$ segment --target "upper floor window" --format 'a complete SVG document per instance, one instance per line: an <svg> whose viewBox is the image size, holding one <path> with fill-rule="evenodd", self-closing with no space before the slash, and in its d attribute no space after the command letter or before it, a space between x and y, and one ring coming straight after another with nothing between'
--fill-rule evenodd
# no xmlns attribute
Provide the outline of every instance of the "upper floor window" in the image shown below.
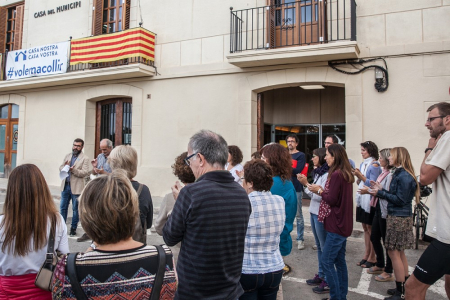
<svg viewBox="0 0 450 300"><path fill-rule="evenodd" d="M102 32L103 34L107 33L111 33L123 30L124 23L123 22L123 14L124 0L104 0L103 11L103 21Z"/></svg>
<svg viewBox="0 0 450 300"><path fill-rule="evenodd" d="M130 6L131 0L94 0L95 6L93 22L93 35L98 35L117 32L127 29L129 29L130 17Z"/></svg>
<svg viewBox="0 0 450 300"><path fill-rule="evenodd" d="M22 48L22 41L24 10L24 4L23 4L6 7L0 7L0 53L6 52L5 50L9 51L18 50Z"/></svg>

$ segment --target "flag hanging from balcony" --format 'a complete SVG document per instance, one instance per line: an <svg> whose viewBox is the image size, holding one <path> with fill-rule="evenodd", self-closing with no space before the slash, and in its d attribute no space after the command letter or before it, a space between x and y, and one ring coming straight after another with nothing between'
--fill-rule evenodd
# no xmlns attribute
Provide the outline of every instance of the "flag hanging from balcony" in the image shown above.
<svg viewBox="0 0 450 300"><path fill-rule="evenodd" d="M155 34L143 28L134 28L115 33L79 39L73 40L71 42L71 50L70 65L73 65L81 63L93 63L108 62L135 57L140 57L150 61L154 61Z"/></svg>

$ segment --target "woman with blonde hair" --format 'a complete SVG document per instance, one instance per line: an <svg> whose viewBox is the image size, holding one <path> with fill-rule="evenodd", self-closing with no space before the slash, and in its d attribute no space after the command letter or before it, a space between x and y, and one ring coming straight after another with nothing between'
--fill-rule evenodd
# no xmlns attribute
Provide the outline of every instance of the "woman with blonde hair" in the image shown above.
<svg viewBox="0 0 450 300"><path fill-rule="evenodd" d="M146 244L147 230L152 227L153 215L153 205L151 195L148 187L144 184L140 183L134 179L137 173L138 158L136 150L132 146L126 145L120 145L113 149L108 157L108 162L112 170L122 169L126 172L127 176L138 195L139 203L139 211L141 227L137 226L135 234L133 235L134 239Z"/></svg>
<svg viewBox="0 0 450 300"><path fill-rule="evenodd" d="M69 253L67 233L67 228L63 219L56 207L44 177L38 168L32 164L23 164L15 168L11 173L9 178L3 211L4 215L0 215L0 299L51 299L51 293L40 289L34 285L37 274L46 258L49 236L52 229L54 233L54 249L64 253Z"/></svg>
<svg viewBox="0 0 450 300"><path fill-rule="evenodd" d="M412 210L412 201L415 196L416 202L420 201L420 188L414 174L415 174L409 154L406 148L402 147L395 147L390 151L389 163L396 168L389 187L389 190L383 189L380 183L372 182L372 188L369 193L381 199L385 199L388 203L387 208L388 213L387 218L387 229L385 245L388 250L389 257L391 258L395 276L396 284L396 289L392 296L384 299L395 300L404 298L404 283L408 276L408 263L404 251L406 249L412 249L414 244ZM392 294L392 289L387 292Z"/></svg>
<svg viewBox="0 0 450 300"><path fill-rule="evenodd" d="M160 293L162 299L173 299L176 289L176 281L172 254L168 246L158 247L146 245L133 239L135 224L139 217L138 197L124 171L113 169L113 173L100 176L88 183L80 197L80 216L81 224L93 241L90 249L84 253L70 254L67 259L63 259L58 263L54 275L52 287L53 299L74 299L74 295L79 299L88 298L93 300L104 299L149 299L152 293ZM159 274L163 282L157 280ZM160 257L163 264L160 269Z"/></svg>

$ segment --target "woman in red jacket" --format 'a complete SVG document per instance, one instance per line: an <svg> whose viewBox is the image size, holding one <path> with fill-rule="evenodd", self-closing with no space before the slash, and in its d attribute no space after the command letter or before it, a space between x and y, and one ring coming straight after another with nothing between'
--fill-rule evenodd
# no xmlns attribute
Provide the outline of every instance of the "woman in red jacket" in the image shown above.
<svg viewBox="0 0 450 300"><path fill-rule="evenodd" d="M345 257L347 237L350 236L353 228L353 193L352 188L354 180L351 167L344 147L338 144L332 144L327 149L326 155L325 159L330 168L328 173L328 177L325 187L317 185L308 185L309 190L321 196L322 200L319 210L318 220L324 222L324 227L327 232L327 236L322 254L322 261L326 279L330 288L330 299L346 299L348 288L348 272Z"/></svg>

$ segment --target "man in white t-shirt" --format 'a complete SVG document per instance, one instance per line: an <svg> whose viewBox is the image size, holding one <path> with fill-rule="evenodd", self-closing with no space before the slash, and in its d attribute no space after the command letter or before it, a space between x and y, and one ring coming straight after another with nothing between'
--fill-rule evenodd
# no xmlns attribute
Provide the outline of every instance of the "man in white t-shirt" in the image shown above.
<svg viewBox="0 0 450 300"><path fill-rule="evenodd" d="M429 113L425 126L429 129L431 138L425 151L425 157L421 166L420 173L420 180L421 184L426 185L433 183L433 192L431 196L429 215L426 232L427 235L436 238L423 253L418 262L413 273L406 282L405 289L406 294L405 298L409 300L420 299L425 299L427 289L438 280L445 275L445 287L448 298L450 298L450 192L450 103L440 102L429 107L427 111Z"/></svg>

